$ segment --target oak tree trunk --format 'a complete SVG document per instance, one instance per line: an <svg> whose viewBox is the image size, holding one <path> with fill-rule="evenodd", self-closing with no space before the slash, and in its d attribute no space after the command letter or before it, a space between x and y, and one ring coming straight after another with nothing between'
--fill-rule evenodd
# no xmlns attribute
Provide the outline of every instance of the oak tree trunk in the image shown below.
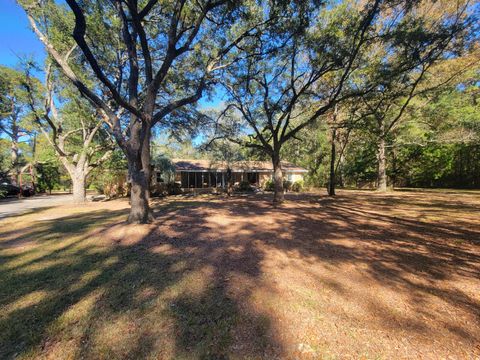
<svg viewBox="0 0 480 360"><path fill-rule="evenodd" d="M130 197L131 207L128 222L131 223L143 224L150 223L153 219L149 206L149 202L146 195L148 190L146 177L142 168L141 161L140 159L129 159L132 170L130 174L131 188L131 193Z"/></svg>
<svg viewBox="0 0 480 360"><path fill-rule="evenodd" d="M284 200L283 174L281 166L281 163L279 154L277 153L272 156L272 160L274 173L274 197L273 201L274 205L276 205L281 204Z"/></svg>
<svg viewBox="0 0 480 360"><path fill-rule="evenodd" d="M72 178L73 196L73 202L76 204L81 204L86 202L86 174L82 171L77 169L77 171L73 174Z"/></svg>
<svg viewBox="0 0 480 360"><path fill-rule="evenodd" d="M146 195L147 201L150 197L151 181L152 174L151 167L151 153L150 144L151 132L150 127L147 127L145 137L142 148L142 152L141 156L142 162L142 166L145 176L147 183L145 197Z"/></svg>
<svg viewBox="0 0 480 360"><path fill-rule="evenodd" d="M381 136L379 140L378 149L378 161L377 190L382 192L386 192L387 190L387 185L386 162L385 137Z"/></svg>
<svg viewBox="0 0 480 360"><path fill-rule="evenodd" d="M227 168L226 179L227 195L230 197L233 193L233 183L232 172L230 168L229 167Z"/></svg>
<svg viewBox="0 0 480 360"><path fill-rule="evenodd" d="M147 178L145 169L143 165L143 146L149 146L149 141L147 141L145 136L148 129L148 124L137 122L136 126L132 126L129 143L129 150L127 156L131 187L130 198L131 207L128 222L131 223L144 224L149 223L153 220L153 216L150 210L148 192L149 191Z"/></svg>

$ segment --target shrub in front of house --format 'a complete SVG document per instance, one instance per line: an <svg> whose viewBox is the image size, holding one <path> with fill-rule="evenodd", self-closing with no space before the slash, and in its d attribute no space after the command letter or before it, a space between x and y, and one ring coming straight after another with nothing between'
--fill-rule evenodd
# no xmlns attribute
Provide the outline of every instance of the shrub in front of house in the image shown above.
<svg viewBox="0 0 480 360"><path fill-rule="evenodd" d="M288 180L284 179L283 182L283 187L285 192L291 191L292 187L292 182Z"/></svg>
<svg viewBox="0 0 480 360"><path fill-rule="evenodd" d="M169 183L159 183L155 184L155 185L151 191L151 196L154 197L161 197L169 195L177 195L182 194L182 192L181 185L177 183L171 182L167 182Z"/></svg>
<svg viewBox="0 0 480 360"><path fill-rule="evenodd" d="M274 186L274 182L271 178L264 183L263 187L265 191L274 191L275 185ZM284 179L283 182L283 187L285 192L291 191L293 190L292 188L293 184L291 181Z"/></svg>
<svg viewBox="0 0 480 360"><path fill-rule="evenodd" d="M125 172L121 171L105 171L105 172L98 174L92 183L92 187L101 195L105 195L107 199L125 196L128 196L129 190Z"/></svg>
<svg viewBox="0 0 480 360"><path fill-rule="evenodd" d="M292 185L291 189L295 192L299 192L303 191L304 187L304 183L303 180L296 180Z"/></svg>
<svg viewBox="0 0 480 360"><path fill-rule="evenodd" d="M272 179L267 179L269 180L266 180L263 186L264 190L267 191L274 191L274 183Z"/></svg>
<svg viewBox="0 0 480 360"><path fill-rule="evenodd" d="M254 189L248 181L242 181L237 185L235 190L241 192L249 192L254 190Z"/></svg>
<svg viewBox="0 0 480 360"><path fill-rule="evenodd" d="M166 188L168 195L177 195L182 194L181 184L174 182L170 182L166 184Z"/></svg>

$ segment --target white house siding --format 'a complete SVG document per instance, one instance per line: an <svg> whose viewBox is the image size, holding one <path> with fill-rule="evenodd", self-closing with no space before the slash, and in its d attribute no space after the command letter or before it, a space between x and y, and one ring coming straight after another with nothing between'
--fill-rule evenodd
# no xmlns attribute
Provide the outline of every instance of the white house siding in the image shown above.
<svg viewBox="0 0 480 360"><path fill-rule="evenodd" d="M304 179L304 174L302 173L289 173L291 174L291 178L289 180L293 182L299 181L303 181ZM287 178L289 178L288 173L286 175Z"/></svg>

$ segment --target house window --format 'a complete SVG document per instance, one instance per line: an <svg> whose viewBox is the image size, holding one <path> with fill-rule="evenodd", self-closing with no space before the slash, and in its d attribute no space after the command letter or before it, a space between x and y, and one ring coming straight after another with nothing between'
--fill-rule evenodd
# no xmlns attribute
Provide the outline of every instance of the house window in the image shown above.
<svg viewBox="0 0 480 360"><path fill-rule="evenodd" d="M195 182L193 187L196 188L202 188L203 176L204 175L200 172L196 172L195 175Z"/></svg>
<svg viewBox="0 0 480 360"><path fill-rule="evenodd" d="M195 172L188 172L188 187L191 188L195 188L196 186L195 178L196 180Z"/></svg>
<svg viewBox="0 0 480 360"><path fill-rule="evenodd" d="M189 178L188 180L189 174L186 172L181 172L181 187L184 188L188 188L189 186Z"/></svg>
<svg viewBox="0 0 480 360"><path fill-rule="evenodd" d="M292 181L293 180L293 176L290 172L288 175L287 173L287 179L288 181Z"/></svg>
<svg viewBox="0 0 480 360"><path fill-rule="evenodd" d="M217 186L220 187L224 187L225 185L225 173L221 172L217 172L216 175Z"/></svg>
<svg viewBox="0 0 480 360"><path fill-rule="evenodd" d="M210 172L209 174L208 172L210 184L210 187L217 187L217 178L216 173L212 172Z"/></svg>
<svg viewBox="0 0 480 360"><path fill-rule="evenodd" d="M258 183L258 173L250 172L248 173L247 174L247 179L250 184L254 184Z"/></svg>

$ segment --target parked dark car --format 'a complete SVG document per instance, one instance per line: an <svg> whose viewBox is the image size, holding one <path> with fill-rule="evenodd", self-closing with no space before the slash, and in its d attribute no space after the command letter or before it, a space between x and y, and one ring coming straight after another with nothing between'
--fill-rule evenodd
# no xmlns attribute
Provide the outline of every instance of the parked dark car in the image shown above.
<svg viewBox="0 0 480 360"><path fill-rule="evenodd" d="M35 191L33 187L29 185L22 187L22 196L27 197L33 196L35 193Z"/></svg>
<svg viewBox="0 0 480 360"><path fill-rule="evenodd" d="M20 192L20 188L17 186L7 183L6 184L5 182L0 184L0 197L13 196L18 195Z"/></svg>

